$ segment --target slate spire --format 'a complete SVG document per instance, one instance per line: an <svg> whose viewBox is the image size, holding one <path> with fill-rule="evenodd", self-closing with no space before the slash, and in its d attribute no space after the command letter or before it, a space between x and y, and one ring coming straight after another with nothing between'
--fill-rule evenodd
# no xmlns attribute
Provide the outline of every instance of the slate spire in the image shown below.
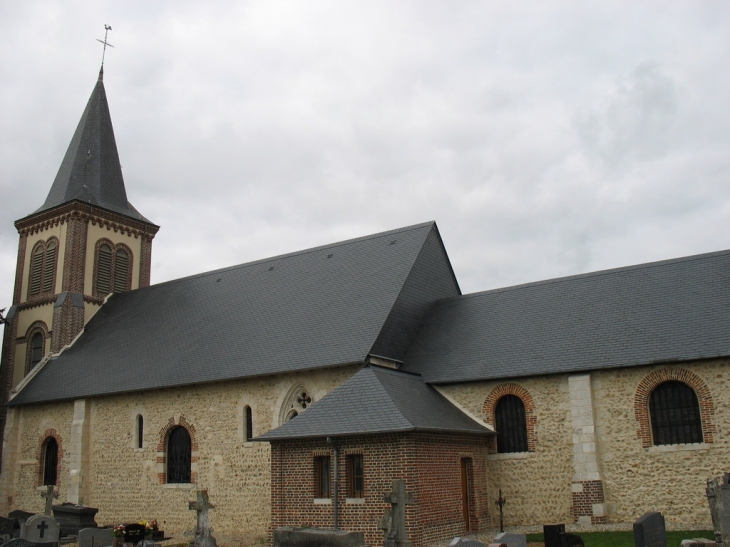
<svg viewBox="0 0 730 547"><path fill-rule="evenodd" d="M72 201L82 201L145 222L150 222L128 202L103 80L103 65L97 81L45 202L34 214L47 210Z"/></svg>

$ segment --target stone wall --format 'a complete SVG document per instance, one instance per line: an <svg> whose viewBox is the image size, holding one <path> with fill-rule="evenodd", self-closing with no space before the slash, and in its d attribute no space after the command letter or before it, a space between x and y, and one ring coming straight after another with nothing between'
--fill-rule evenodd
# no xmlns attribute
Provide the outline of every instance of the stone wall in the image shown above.
<svg viewBox="0 0 730 547"><path fill-rule="evenodd" d="M530 378L507 382L483 382L450 386L440 386L439 389L471 414L492 425L492 416L485 415L485 404L493 393L516 392L515 385L523 389L532 399L534 406L534 451L506 454L489 454L487 462L487 498L492 505L499 498L499 488L507 502L504 508L505 526L539 524L555 522L572 522L571 507L571 481L573 476L571 412L569 393L568 377L563 375L540 378ZM494 513L493 521L498 523L498 513ZM512 389L504 389L508 383Z"/></svg>

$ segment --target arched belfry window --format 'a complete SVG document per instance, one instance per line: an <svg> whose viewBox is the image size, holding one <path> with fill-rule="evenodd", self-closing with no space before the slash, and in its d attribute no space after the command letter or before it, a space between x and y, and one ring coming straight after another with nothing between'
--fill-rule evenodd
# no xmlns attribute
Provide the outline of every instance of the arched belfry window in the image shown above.
<svg viewBox="0 0 730 547"><path fill-rule="evenodd" d="M56 262L58 242L54 237L48 240L37 243L31 254L28 292L29 296L52 293L54 289L55 281Z"/></svg>
<svg viewBox="0 0 730 547"><path fill-rule="evenodd" d="M495 424L497 435L497 452L501 453L528 452L527 428L524 402L518 396L509 394L504 396L499 399L495 408Z"/></svg>
<svg viewBox="0 0 730 547"><path fill-rule="evenodd" d="M185 427L179 426L171 430L168 438L167 447L167 483L191 483L191 457L192 453L191 444L191 437Z"/></svg>
<svg viewBox="0 0 730 547"><path fill-rule="evenodd" d="M25 374L27 374L42 360L45 355L46 342L48 335L48 331L44 322L40 321L36 321L29 328L25 336L27 347L26 351Z"/></svg>
<svg viewBox="0 0 730 547"><path fill-rule="evenodd" d="M58 444L55 438L50 437L44 442L43 453L43 485L57 485L58 452Z"/></svg>
<svg viewBox="0 0 730 547"><path fill-rule="evenodd" d="M122 244L114 245L111 241L105 240L100 240L97 244L94 278L94 289L97 296L105 296L111 292L123 292L131 289L131 267L132 259L131 252L127 247Z"/></svg>
<svg viewBox="0 0 730 547"><path fill-rule="evenodd" d="M682 444L687 443L703 443L703 438L701 417L698 399L693 389L685 383L673 380L660 383L651 394L649 402L649 408L654 445Z"/></svg>

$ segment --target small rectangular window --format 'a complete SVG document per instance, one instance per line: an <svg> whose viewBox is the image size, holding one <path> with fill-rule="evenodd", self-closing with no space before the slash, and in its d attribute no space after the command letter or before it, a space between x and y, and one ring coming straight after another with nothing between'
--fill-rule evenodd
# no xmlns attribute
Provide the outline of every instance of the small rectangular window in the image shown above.
<svg viewBox="0 0 730 547"><path fill-rule="evenodd" d="M362 454L347 455L347 497L352 498L364 498L363 458Z"/></svg>
<svg viewBox="0 0 730 547"><path fill-rule="evenodd" d="M330 498L330 456L318 456L314 458L314 498Z"/></svg>

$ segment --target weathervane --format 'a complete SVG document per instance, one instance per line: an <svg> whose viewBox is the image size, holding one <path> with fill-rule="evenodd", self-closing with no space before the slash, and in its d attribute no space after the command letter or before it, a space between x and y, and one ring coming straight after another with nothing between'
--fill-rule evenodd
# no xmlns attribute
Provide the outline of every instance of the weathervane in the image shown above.
<svg viewBox="0 0 730 547"><path fill-rule="evenodd" d="M103 68L104 63L105 51L107 46L111 47L115 47L107 41L108 31L112 30L111 26L104 24L105 30L105 37L103 41L99 39L95 39L104 45L103 53L102 58L102 62L101 64Z"/></svg>

